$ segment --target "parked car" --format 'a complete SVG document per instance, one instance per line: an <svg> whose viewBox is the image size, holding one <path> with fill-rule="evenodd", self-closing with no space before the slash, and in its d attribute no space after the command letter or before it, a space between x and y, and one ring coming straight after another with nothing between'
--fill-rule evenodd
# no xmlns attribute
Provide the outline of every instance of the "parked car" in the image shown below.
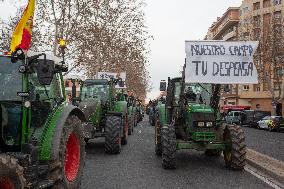
<svg viewBox="0 0 284 189"><path fill-rule="evenodd" d="M268 129L270 131L276 131L274 130L280 131L283 127L284 129L284 120L282 116L265 116L264 118L259 121L258 122L257 128L260 129Z"/></svg>
<svg viewBox="0 0 284 189"><path fill-rule="evenodd" d="M243 112L245 115L243 121L242 119L242 124L246 126L252 127L256 128L258 124L258 120L259 121L266 116L270 116L271 114L272 113L267 111L251 110L244 110Z"/></svg>
<svg viewBox="0 0 284 189"><path fill-rule="evenodd" d="M242 125L242 121L244 120L244 113L241 111L230 111L225 118L225 121L228 123L233 124L233 123Z"/></svg>

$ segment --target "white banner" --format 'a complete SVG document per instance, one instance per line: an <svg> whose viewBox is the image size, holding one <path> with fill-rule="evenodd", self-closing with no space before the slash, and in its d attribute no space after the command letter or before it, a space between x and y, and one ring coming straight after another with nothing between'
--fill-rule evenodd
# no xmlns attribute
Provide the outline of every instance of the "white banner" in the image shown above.
<svg viewBox="0 0 284 189"><path fill-rule="evenodd" d="M98 72L97 75L97 79L107 79L109 82L111 78L117 78L115 79L121 78L124 84L124 86L122 87L117 84L115 87L115 88L120 89L125 89L127 88L125 83L126 79L126 72L117 73L105 72Z"/></svg>
<svg viewBox="0 0 284 189"><path fill-rule="evenodd" d="M185 44L186 58L185 81L187 83L205 83L228 84L254 84L258 83L258 77L256 68L253 62L253 56L258 46L258 42L254 41L237 41L239 42L231 41L186 41Z"/></svg>
<svg viewBox="0 0 284 189"><path fill-rule="evenodd" d="M117 73L105 72L98 72L97 74L97 78L100 79L105 79L110 80L112 78L117 78L115 79L121 78L123 82L124 81L126 80L126 72Z"/></svg>

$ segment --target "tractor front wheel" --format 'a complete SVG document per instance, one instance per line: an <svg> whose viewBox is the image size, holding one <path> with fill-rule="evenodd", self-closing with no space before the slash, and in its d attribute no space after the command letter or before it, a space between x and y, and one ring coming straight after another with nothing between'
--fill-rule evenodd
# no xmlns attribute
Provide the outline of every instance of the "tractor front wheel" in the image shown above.
<svg viewBox="0 0 284 189"><path fill-rule="evenodd" d="M134 125L133 116L130 116L129 119L129 123L128 134L131 135L132 135L132 134L134 130L133 127L134 129Z"/></svg>
<svg viewBox="0 0 284 189"><path fill-rule="evenodd" d="M129 124L128 119L127 115L128 117L127 113L125 117L123 120L123 136L121 141L122 145L126 145L127 143L128 138Z"/></svg>
<svg viewBox="0 0 284 189"><path fill-rule="evenodd" d="M224 140L226 144L226 149L223 151L224 157L225 162L227 167L236 170L243 170L245 165L246 157L246 152L245 137L243 129L240 126L236 125L227 125L224 132Z"/></svg>
<svg viewBox="0 0 284 189"><path fill-rule="evenodd" d="M155 152L157 156L161 156L162 155L162 151L161 136L161 125L159 119L157 119L155 129Z"/></svg>
<svg viewBox="0 0 284 189"><path fill-rule="evenodd" d="M117 116L109 116L106 118L105 133L105 149L106 153L115 154L117 154L121 152L121 136L120 131L122 126L121 123L121 117Z"/></svg>
<svg viewBox="0 0 284 189"><path fill-rule="evenodd" d="M10 156L6 155L2 154L4 155L0 155L0 188L3 189L24 189L26 180L25 180L23 171L23 167L21 167L18 163L16 159Z"/></svg>
<svg viewBox="0 0 284 189"><path fill-rule="evenodd" d="M168 127L168 126L162 128L162 165L164 169L175 169L176 167L176 141L175 128L173 127Z"/></svg>
<svg viewBox="0 0 284 189"><path fill-rule="evenodd" d="M50 167L51 169L50 178L57 181L53 188L58 188L59 185L63 189L75 189L80 188L82 178L83 174L83 170L85 162L85 147L84 134L82 128L80 119L76 116L72 115L67 118L64 126L61 138L59 156L57 160L51 162Z"/></svg>

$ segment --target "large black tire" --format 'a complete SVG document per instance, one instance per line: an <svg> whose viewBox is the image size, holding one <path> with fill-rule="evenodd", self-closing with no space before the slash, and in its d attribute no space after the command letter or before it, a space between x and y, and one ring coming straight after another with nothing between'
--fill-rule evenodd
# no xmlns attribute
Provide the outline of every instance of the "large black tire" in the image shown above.
<svg viewBox="0 0 284 189"><path fill-rule="evenodd" d="M0 157L0 188L3 189L7 188L24 189L26 186L26 181L24 177L23 167L20 166L15 158L12 157L4 154L1 154Z"/></svg>
<svg viewBox="0 0 284 189"><path fill-rule="evenodd" d="M246 152L245 135L243 130L240 126L236 125L227 125L224 132L224 139L225 143L229 144L223 152L224 156L225 163L227 167L236 170L243 170L246 162Z"/></svg>
<svg viewBox="0 0 284 189"><path fill-rule="evenodd" d="M123 120L122 125L123 123L123 136L121 140L121 143L122 145L126 145L128 141L128 130L129 124L127 116L127 114Z"/></svg>
<svg viewBox="0 0 284 189"><path fill-rule="evenodd" d="M131 116L133 115L129 116L129 122L128 135L132 135L132 134L134 130L133 127L134 129L134 125L133 116Z"/></svg>
<svg viewBox="0 0 284 189"><path fill-rule="evenodd" d="M121 117L117 116L107 116L106 120L105 131L105 149L106 153L113 154L119 154L121 151L121 136L120 131L122 126L121 123Z"/></svg>
<svg viewBox="0 0 284 189"><path fill-rule="evenodd" d="M150 121L151 126L155 126L155 120L153 116Z"/></svg>
<svg viewBox="0 0 284 189"><path fill-rule="evenodd" d="M164 169L175 169L176 167L176 138L175 131L174 127L169 127L167 126L162 128L162 165Z"/></svg>
<svg viewBox="0 0 284 189"><path fill-rule="evenodd" d="M67 119L64 125L60 143L60 149L58 158L54 161L50 161L50 179L56 182L52 189L75 189L80 188L82 178L86 155L85 150L85 146L84 135L81 121L77 116L71 115Z"/></svg>
<svg viewBox="0 0 284 189"><path fill-rule="evenodd" d="M157 119L155 126L155 152L157 156L162 156L162 150L161 135L161 125L159 119Z"/></svg>

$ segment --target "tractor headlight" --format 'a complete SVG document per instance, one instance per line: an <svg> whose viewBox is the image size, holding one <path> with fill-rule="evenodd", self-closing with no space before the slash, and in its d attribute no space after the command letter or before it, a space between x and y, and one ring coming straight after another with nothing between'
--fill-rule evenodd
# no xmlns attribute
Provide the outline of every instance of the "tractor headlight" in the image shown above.
<svg viewBox="0 0 284 189"><path fill-rule="evenodd" d="M198 122L197 125L199 127L204 127L205 123L204 125L204 122Z"/></svg>
<svg viewBox="0 0 284 189"><path fill-rule="evenodd" d="M212 127L213 126L213 122L206 122L206 127Z"/></svg>

